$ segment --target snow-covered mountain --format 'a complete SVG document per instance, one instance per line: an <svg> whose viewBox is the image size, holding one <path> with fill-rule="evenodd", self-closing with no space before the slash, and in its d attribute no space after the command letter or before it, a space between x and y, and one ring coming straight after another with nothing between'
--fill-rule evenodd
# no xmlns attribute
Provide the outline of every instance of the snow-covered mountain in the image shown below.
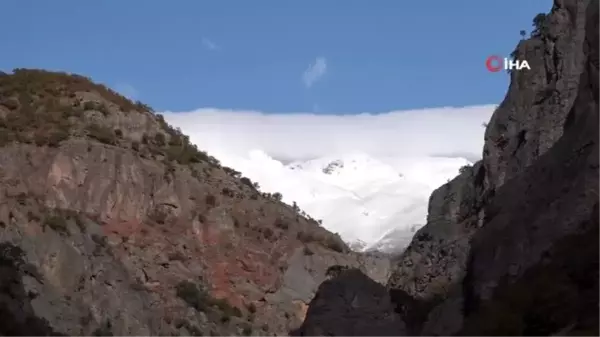
<svg viewBox="0 0 600 337"><path fill-rule="evenodd" d="M411 226L402 226L392 230L386 234L379 240L377 242L366 249L368 251L377 251L389 254L397 254L402 252L410 243L414 235L419 228L423 226L423 225L416 224Z"/></svg>
<svg viewBox="0 0 600 337"><path fill-rule="evenodd" d="M230 110L207 108L186 112L165 112L164 116L168 122L190 136L190 140L200 148L261 185L262 192L282 192L284 202L291 204L295 201L300 208L316 219L321 219L324 227L339 233L355 250L388 250L398 245L405 245L412 236L411 225L425 223L429 196L433 190L458 174L459 167L479 159L484 140L485 124L496 109L495 105L451 107L354 114L276 113L242 110Z"/></svg>
<svg viewBox="0 0 600 337"><path fill-rule="evenodd" d="M471 164L466 158L434 157L408 157L398 158L388 157L376 158L364 153L348 153L285 163L275 159L260 150L252 150L247 156L231 155L224 153L213 154L226 165L234 168L260 185L263 192L280 192L283 196L283 201L290 203L296 202L299 207L314 218L321 219L324 227L333 232L337 232L355 250L377 250L391 252L407 245L420 224L425 224L429 196L432 191L456 175L461 166Z"/></svg>

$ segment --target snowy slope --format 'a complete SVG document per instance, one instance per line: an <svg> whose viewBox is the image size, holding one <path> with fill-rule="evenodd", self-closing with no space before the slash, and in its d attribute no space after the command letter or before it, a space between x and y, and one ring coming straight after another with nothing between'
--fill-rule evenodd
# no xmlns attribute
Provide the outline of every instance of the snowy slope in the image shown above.
<svg viewBox="0 0 600 337"><path fill-rule="evenodd" d="M428 108L377 113L344 114L284 113L206 108L185 112L165 112L164 116L169 123L182 129L197 146L261 185L261 191L282 193L284 201L290 204L295 202L314 218L322 220L325 228L338 233L357 250L381 249L388 250L406 243L412 236L411 225L425 223L429 196L433 190L458 174L458 169L470 161L479 159L484 140L485 124L496 109L496 105Z"/></svg>
<svg viewBox="0 0 600 337"><path fill-rule="evenodd" d="M285 164L270 157L260 150L252 150L245 156L217 153L213 153L222 163L242 172L246 176L260 184L262 192L281 192L284 201L290 204L295 201L299 207L314 218L322 220L325 228L337 233L356 250L376 250L387 251L397 249L398 245L407 245L416 229L414 224L425 224L428 200L431 191L456 176L460 167L469 163L468 159L460 158L428 157L376 158L363 153L349 153L329 156L303 161L296 161Z"/></svg>

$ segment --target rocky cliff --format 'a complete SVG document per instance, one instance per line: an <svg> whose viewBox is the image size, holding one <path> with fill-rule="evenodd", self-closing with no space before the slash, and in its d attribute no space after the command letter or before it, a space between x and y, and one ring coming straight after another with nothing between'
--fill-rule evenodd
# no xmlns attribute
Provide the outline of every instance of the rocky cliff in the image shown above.
<svg viewBox="0 0 600 337"><path fill-rule="evenodd" d="M405 321L408 333L430 335L471 334L503 335L598 334L598 44L598 1L574 0L556 0L549 14L538 15L535 19L536 29L530 38L519 43L514 53L515 57L529 62L532 70L511 72L511 83L505 98L493 115L486 129L483 159L437 190L430 197L427 224L417 232L409 247L395 262L388 286L391 300L397 305L396 311Z"/></svg>
<svg viewBox="0 0 600 337"><path fill-rule="evenodd" d="M306 307L331 266L344 265L358 267L382 283L387 279L389 262L380 257L352 254L339 237L320 227L315 220L304 218L296 208L282 203L274 196L260 192L257 185L198 149L179 131L169 126L162 117L140 102L134 103L82 76L38 70L17 69L12 74L0 73L0 270L0 335L111 335L220 335L281 334L298 327L304 317Z"/></svg>

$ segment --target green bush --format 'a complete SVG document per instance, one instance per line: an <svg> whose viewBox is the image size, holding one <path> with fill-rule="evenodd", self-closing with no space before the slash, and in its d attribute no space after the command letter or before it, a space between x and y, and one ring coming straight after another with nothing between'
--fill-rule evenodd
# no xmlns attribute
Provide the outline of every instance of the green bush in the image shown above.
<svg viewBox="0 0 600 337"><path fill-rule="evenodd" d="M342 240L338 237L331 236L327 236L324 243L325 246L337 252L338 252L342 253L346 251L346 247Z"/></svg>
<svg viewBox="0 0 600 337"><path fill-rule="evenodd" d="M202 311L206 310L207 304L208 294L204 289L200 289L197 285L191 282L187 281L183 281L178 283L176 287L176 295L186 302L189 305L197 310Z"/></svg>
<svg viewBox="0 0 600 337"><path fill-rule="evenodd" d="M224 299L216 299L210 296L205 289L189 281L181 281L176 287L176 294L189 305L199 311L205 311L210 307L214 306L218 308L224 317L228 318L232 316L241 317L242 313L240 309L232 306Z"/></svg>
<svg viewBox="0 0 600 337"><path fill-rule="evenodd" d="M67 220L66 218L59 214L54 214L46 217L44 221L44 225L49 227L60 234L67 235L69 234Z"/></svg>
<svg viewBox="0 0 600 337"><path fill-rule="evenodd" d="M89 137L98 141L105 144L114 145L116 144L117 140L113 130L107 127L96 124L91 124L87 126L88 135Z"/></svg>

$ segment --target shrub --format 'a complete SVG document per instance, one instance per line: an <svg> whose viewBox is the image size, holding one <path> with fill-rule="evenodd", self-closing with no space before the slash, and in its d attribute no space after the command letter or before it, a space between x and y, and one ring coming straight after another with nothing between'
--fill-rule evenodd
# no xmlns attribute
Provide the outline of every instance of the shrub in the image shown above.
<svg viewBox="0 0 600 337"><path fill-rule="evenodd" d="M547 31L547 15L544 13L539 13L534 17L532 25L534 28L531 33L531 36L539 37L540 36L545 36L545 35Z"/></svg>
<svg viewBox="0 0 600 337"><path fill-rule="evenodd" d="M309 248L311 247L305 246L304 245L303 253L304 251L304 255L309 256L315 255L314 254L314 252Z"/></svg>
<svg viewBox="0 0 600 337"><path fill-rule="evenodd" d="M187 281L183 281L178 283L176 287L176 295L186 302L189 305L197 310L201 311L206 308L207 300L207 294L205 290L200 288L195 284L191 282Z"/></svg>
<svg viewBox="0 0 600 337"><path fill-rule="evenodd" d="M93 336L113 336L112 329L112 325L109 319L106 322L99 327L93 332Z"/></svg>
<svg viewBox="0 0 600 337"><path fill-rule="evenodd" d="M289 228L289 224L286 220L281 218L277 218L274 223L275 227L285 230L286 230Z"/></svg>
<svg viewBox="0 0 600 337"><path fill-rule="evenodd" d="M278 192L276 192L272 194L273 199L279 201L283 200L282 199L282 194Z"/></svg>
<svg viewBox="0 0 600 337"><path fill-rule="evenodd" d="M116 144L116 137L113 130L107 127L96 124L91 124L87 126L88 135L89 137L98 141L102 143L112 145Z"/></svg>
<svg viewBox="0 0 600 337"><path fill-rule="evenodd" d="M165 224L168 218L168 214L164 209L160 207L155 207L149 216L149 219L155 222L160 225L161 225Z"/></svg>
<svg viewBox="0 0 600 337"><path fill-rule="evenodd" d="M468 171L471 167L470 165L465 165L459 168L459 173L462 174Z"/></svg>
<svg viewBox="0 0 600 337"><path fill-rule="evenodd" d="M83 105L83 109L86 111L90 110L94 110L96 107L96 106L95 102L91 101L85 101Z"/></svg>
<svg viewBox="0 0 600 337"><path fill-rule="evenodd" d="M230 189L226 187L222 189L222 194L226 196L231 197L233 198L235 195L234 191L233 191Z"/></svg>
<svg viewBox="0 0 600 337"><path fill-rule="evenodd" d="M348 270L348 268L347 266L337 265L332 265L334 266L330 266L326 271L326 276L330 278L334 278L340 275L343 271Z"/></svg>
<svg viewBox="0 0 600 337"><path fill-rule="evenodd" d="M346 251L346 249L345 245L341 239L339 237L335 236L328 236L325 240L324 245L329 248L335 251L342 253Z"/></svg>
<svg viewBox="0 0 600 337"><path fill-rule="evenodd" d="M210 195L210 194L206 196L205 199L206 204L211 207L215 207L217 203L216 198L214 195Z"/></svg>
<svg viewBox="0 0 600 337"><path fill-rule="evenodd" d="M3 98L5 99L0 99L0 105L2 105L12 111L16 110L19 108L19 104L18 100L10 98Z"/></svg>
<svg viewBox="0 0 600 337"><path fill-rule="evenodd" d="M66 235L70 234L68 230L68 228L67 219L62 216L63 215L58 214L54 214L46 217L44 221L44 225L49 227L53 230L59 233L59 234Z"/></svg>
<svg viewBox="0 0 600 337"><path fill-rule="evenodd" d="M265 229L264 227L263 234L264 238L268 240L272 238L274 234L273 230L271 228L267 227Z"/></svg>
<svg viewBox="0 0 600 337"><path fill-rule="evenodd" d="M311 242L315 241L314 237L310 233L302 232L302 231L297 233L297 239L302 242L305 243Z"/></svg>
<svg viewBox="0 0 600 337"><path fill-rule="evenodd" d="M47 145L51 147L58 147L62 141L68 139L69 135L68 131L57 129L52 129L48 131L40 130L34 134L34 143L38 146L42 146Z"/></svg>
<svg viewBox="0 0 600 337"><path fill-rule="evenodd" d="M155 144L159 146L163 146L166 145L166 139L164 134L160 132L159 132L155 134L154 139Z"/></svg>
<svg viewBox="0 0 600 337"><path fill-rule="evenodd" d="M177 161L179 164L186 165L200 162L206 158L206 156L194 147L190 145L182 144L184 145L170 145L166 151L167 156L169 160Z"/></svg>
<svg viewBox="0 0 600 337"><path fill-rule="evenodd" d="M240 180L241 183L251 188L254 188L254 184L253 183L250 179L246 177L242 177Z"/></svg>
<svg viewBox="0 0 600 337"><path fill-rule="evenodd" d="M226 300L222 299L211 299L210 303L220 309L224 316L231 317L229 316L241 317L242 313L240 309L234 306L231 306Z"/></svg>

